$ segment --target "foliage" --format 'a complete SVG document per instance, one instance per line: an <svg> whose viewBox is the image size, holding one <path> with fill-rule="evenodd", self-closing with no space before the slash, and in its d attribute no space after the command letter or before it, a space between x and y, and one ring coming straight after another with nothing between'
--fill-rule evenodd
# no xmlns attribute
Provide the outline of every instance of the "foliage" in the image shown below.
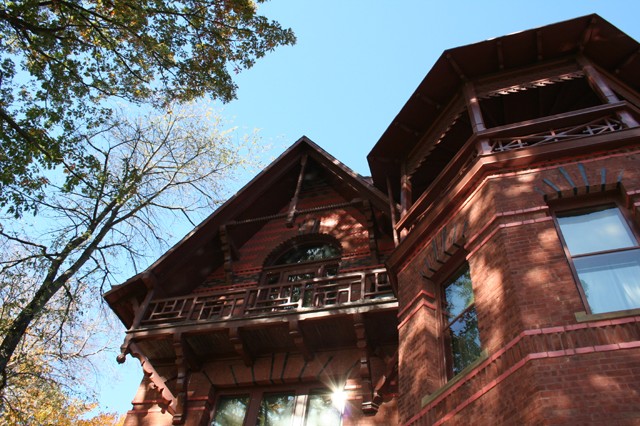
<svg viewBox="0 0 640 426"><path fill-rule="evenodd" d="M100 413L92 417L87 417L96 407L95 403L91 404L73 396L67 392L55 381L42 380L30 374L14 378L15 384L10 388L13 392L8 401L3 404L3 410L0 414L0 423L7 425L30 425L66 426L70 425L83 426L117 426L123 424L123 419L119 418L117 414L105 413Z"/></svg>
<svg viewBox="0 0 640 426"><path fill-rule="evenodd" d="M207 96L227 102L235 97L236 87L231 75L253 65L255 60L278 46L295 43L293 32L258 14L256 4L249 0L86 0L13 0L0 4L0 205L8 207L14 215L19 215L26 209L35 209L38 204L24 193L32 195L48 183L40 168L51 168L65 162L88 163L93 157L84 152L85 131L97 128L109 120L111 110L107 101L115 99L161 106ZM10 191L17 184L23 191Z"/></svg>
<svg viewBox="0 0 640 426"><path fill-rule="evenodd" d="M88 337L100 332L87 326L99 321L87 321L86 315L96 316L95 303L119 270L113 268L127 258L137 268L138 262L147 260L144 255L166 247L164 234L157 231L167 228L171 220L193 223L198 213L204 210L208 212L225 197L224 188L236 171L254 157L255 141L251 137L243 143L235 139L233 132L223 129L217 117L198 110L192 111L178 110L170 114L135 120L124 119L124 113L86 140L91 162L51 173L46 188L46 197L31 197L27 190L22 195L39 208L37 227L25 219L16 223L10 216L0 221L0 247L6 255L0 261L0 293L3 297L0 352L0 394L6 402L13 378L26 372L57 383L74 385L78 370L72 363L96 351ZM71 374L60 374L60 368L71 364ZM50 370L36 368L39 363L49 366ZM23 190L16 184L15 191Z"/></svg>

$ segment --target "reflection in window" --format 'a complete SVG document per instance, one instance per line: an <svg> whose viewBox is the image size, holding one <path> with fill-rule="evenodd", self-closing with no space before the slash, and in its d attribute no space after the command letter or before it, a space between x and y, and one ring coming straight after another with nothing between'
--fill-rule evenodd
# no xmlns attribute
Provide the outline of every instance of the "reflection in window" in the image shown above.
<svg viewBox="0 0 640 426"><path fill-rule="evenodd" d="M283 254L273 265L283 265L314 261L337 257L340 253L339 249L331 244L323 243L320 244L316 243L303 245L291 249Z"/></svg>
<svg viewBox="0 0 640 426"><path fill-rule="evenodd" d="M481 353L481 347L471 278L468 264L462 269L446 285L444 295L446 321L445 330L445 339L448 343L450 361L449 366L449 376L451 377L457 374L479 357Z"/></svg>
<svg viewBox="0 0 640 426"><path fill-rule="evenodd" d="M591 313L599 313L640 308L640 249L634 235L619 209L614 206L605 206L595 209L558 215L557 219L559 226Z"/></svg>
<svg viewBox="0 0 640 426"><path fill-rule="evenodd" d="M256 422L256 426L287 426L291 425L293 418L295 403L295 394L273 394L271 395L265 395L261 403L257 420Z"/></svg>
<svg viewBox="0 0 640 426"><path fill-rule="evenodd" d="M337 403L333 401L331 394L311 394L308 398L305 426L339 426L341 423L341 410Z"/></svg>
<svg viewBox="0 0 640 426"><path fill-rule="evenodd" d="M244 421L250 399L249 396L230 396L219 398L215 416L212 422L211 426L243 426Z"/></svg>

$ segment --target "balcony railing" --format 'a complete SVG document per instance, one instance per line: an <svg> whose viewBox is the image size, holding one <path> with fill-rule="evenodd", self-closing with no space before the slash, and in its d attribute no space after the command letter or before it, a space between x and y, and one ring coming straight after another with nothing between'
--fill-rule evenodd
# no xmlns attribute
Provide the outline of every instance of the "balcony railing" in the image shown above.
<svg viewBox="0 0 640 426"><path fill-rule="evenodd" d="M394 297L385 268L354 273L342 274L335 276L258 286L246 289L222 291L203 295L153 300L147 309L141 322L142 326L149 325L193 321L221 320L252 317L291 311L301 311L322 309L368 302L378 299Z"/></svg>
<svg viewBox="0 0 640 426"><path fill-rule="evenodd" d="M536 133L523 136L502 138L493 138L490 140L491 152L501 152L533 146L590 136L621 130L624 128L622 121L610 116L606 116L589 122L557 129L552 129Z"/></svg>
<svg viewBox="0 0 640 426"><path fill-rule="evenodd" d="M399 232L412 227L419 218L427 215L429 209L438 208L438 199L444 195L451 196L453 186L461 182L461 177L468 177L467 172L477 164L479 158L490 157L495 163L502 160L497 155L543 145L551 145L561 142L610 133L614 133L627 128L618 115L627 115L640 122L640 111L625 101L600 105L569 112L491 128L475 133L469 138L413 204L406 214L397 222L396 228Z"/></svg>

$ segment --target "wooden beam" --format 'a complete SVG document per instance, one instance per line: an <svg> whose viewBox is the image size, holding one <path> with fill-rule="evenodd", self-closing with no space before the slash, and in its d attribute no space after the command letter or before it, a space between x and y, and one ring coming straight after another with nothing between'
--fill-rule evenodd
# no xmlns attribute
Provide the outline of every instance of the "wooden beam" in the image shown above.
<svg viewBox="0 0 640 426"><path fill-rule="evenodd" d="M372 388L371 371L369 349L367 339L364 318L362 314L356 314L354 317L354 327L356 335L356 345L359 351L360 360L359 367L359 380L361 388L362 404L362 410L365 415L375 415L378 410L378 405L374 403L373 386Z"/></svg>
<svg viewBox="0 0 640 426"><path fill-rule="evenodd" d="M303 320L320 320L333 317L343 316L372 311L381 312L397 310L399 303L395 300L388 301L376 301L366 305L354 304L342 307L339 305L334 308L305 311L284 311L281 316L274 316L262 315L236 317L230 320L216 320L204 321L197 323L186 321L169 326L165 324L151 326L130 333L134 340L169 338L176 332L180 332L191 334L204 334L214 331L223 331L234 327L238 328L247 327L258 327L266 324L264 319L269 318L268 326L287 326L289 321L296 319ZM354 278L359 279L359 273L354 273Z"/></svg>
<svg viewBox="0 0 640 426"><path fill-rule="evenodd" d="M404 123L394 120L392 124L397 127L398 127L404 131L416 137L420 136L421 132L414 128Z"/></svg>
<svg viewBox="0 0 640 426"><path fill-rule="evenodd" d="M626 57L620 64L620 65L616 66L614 73L619 74L623 68L629 65L640 53L640 48L639 48Z"/></svg>
<svg viewBox="0 0 640 426"><path fill-rule="evenodd" d="M404 216L411 207L412 197L412 186L410 176L407 171L406 163L402 163L401 170L401 192L400 196L401 200L401 216Z"/></svg>
<svg viewBox="0 0 640 426"><path fill-rule="evenodd" d="M175 362L177 372L176 379L176 395L174 409L173 425L180 425L185 423L187 412L187 397L188 379L189 371L187 367L187 362L185 354L186 343L183 338L181 333L177 333L173 335L173 346L176 357Z"/></svg>
<svg viewBox="0 0 640 426"><path fill-rule="evenodd" d="M486 129L479 102L473 83L469 82L464 85L464 94L467 111L469 115L472 128L474 133L477 133Z"/></svg>
<svg viewBox="0 0 640 426"><path fill-rule="evenodd" d="M286 226L289 228L293 227L293 222L295 218L296 210L300 192L301 190L308 157L306 153L301 157L300 166L300 171L297 182L295 191L291 201L287 216L286 222Z"/></svg>
<svg viewBox="0 0 640 426"><path fill-rule="evenodd" d="M456 73L462 81L467 81L467 78L464 73L462 69L449 52L445 56L448 61Z"/></svg>
<svg viewBox="0 0 640 426"><path fill-rule="evenodd" d="M386 176L387 194L389 202L389 208L391 221L393 241L394 241L394 247L398 247L399 241L396 229L397 217L396 205L393 197L393 193L389 176Z"/></svg>
<svg viewBox="0 0 640 426"><path fill-rule="evenodd" d="M417 99L418 99L424 103L433 107L438 110L442 108L441 104L432 99L428 96L421 92L417 91L414 95L415 95Z"/></svg>
<svg viewBox="0 0 640 426"><path fill-rule="evenodd" d="M232 327L234 326L228 328L230 342L231 342L236 352L241 358L244 362L245 366L250 367L254 362L253 358L249 352L242 338L238 327Z"/></svg>
<svg viewBox="0 0 640 426"><path fill-rule="evenodd" d="M409 175L412 175L420 166L424 160L442 140L446 135L450 129L457 121L462 113L465 109L465 105L461 95L458 93L450 102L433 122L429 123L430 127L422 136L406 158L406 169Z"/></svg>
<svg viewBox="0 0 640 426"><path fill-rule="evenodd" d="M498 61L498 65L500 70L504 70L504 58L503 45L501 40L497 40L496 42L496 46Z"/></svg>
<svg viewBox="0 0 640 426"><path fill-rule="evenodd" d="M619 102L620 100L614 91L610 87L605 79L586 58L581 56L577 60L582 67L584 72L587 77L590 84L593 89L606 104L611 104ZM637 127L638 123L632 115L627 111L623 110L617 112L619 119L624 123L626 127Z"/></svg>
<svg viewBox="0 0 640 426"><path fill-rule="evenodd" d="M373 401L377 406L381 405L383 402L384 396L391 391L391 383L398 378L398 361L399 357L398 352L396 348L394 355L387 361L385 371L382 377L378 381L374 389L373 394L374 394Z"/></svg>
<svg viewBox="0 0 640 426"><path fill-rule="evenodd" d="M377 244L376 234L375 227L375 217L371 203L367 200L363 200L364 213L366 218L368 231L369 249L371 253L372 260L375 264L379 263L379 254Z"/></svg>
<svg viewBox="0 0 640 426"><path fill-rule="evenodd" d="M525 69L519 69L511 71L493 73L484 77L478 79L474 79L474 85L478 99L483 99L495 96L499 96L501 92L507 93L519 90L524 90L528 88L534 88L544 83L561 82L571 78L577 78L583 75L581 70L573 57L571 59L553 60L541 61Z"/></svg>
<svg viewBox="0 0 640 426"><path fill-rule="evenodd" d="M230 240L230 238L228 234L227 225L221 225L219 229L219 235L221 243L221 247L223 251L224 255L224 263L225 279L227 284L231 285L233 281L233 263L232 250Z"/></svg>
<svg viewBox="0 0 640 426"><path fill-rule="evenodd" d="M536 36L536 40L537 60L541 62L544 58L543 49L542 32L538 29L535 34Z"/></svg>
<svg viewBox="0 0 640 426"><path fill-rule="evenodd" d="M304 340L304 337L300 331L299 325L299 321L296 319L289 321L289 334L292 338L296 347L302 354L305 361L309 361L313 359L313 355Z"/></svg>
<svg viewBox="0 0 640 426"><path fill-rule="evenodd" d="M594 17L590 19L590 20L582 35L581 39L579 43L579 51L583 51L585 47L589 42L591 38L594 26L595 26L596 22L596 18Z"/></svg>

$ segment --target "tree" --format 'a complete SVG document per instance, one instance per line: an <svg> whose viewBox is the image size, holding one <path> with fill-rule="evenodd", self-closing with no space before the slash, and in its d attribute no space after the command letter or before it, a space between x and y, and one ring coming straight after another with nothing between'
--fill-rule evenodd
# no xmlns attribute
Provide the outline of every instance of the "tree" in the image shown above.
<svg viewBox="0 0 640 426"><path fill-rule="evenodd" d="M255 60L278 46L295 43L295 37L290 29L284 29L277 23L257 14L256 5L250 0L126 0L16 0L0 5L0 206L6 206L15 216L27 209L34 209L37 203L32 199L47 182L41 168L52 168L64 162L82 162L87 160L83 150L84 130L94 129L108 121L111 110L109 102L115 98L135 103L146 102L158 107L205 96L224 101L234 99L236 87L230 74L252 66ZM12 191L17 184L21 191Z"/></svg>
<svg viewBox="0 0 640 426"><path fill-rule="evenodd" d="M38 221L50 224L46 228L34 227L29 223L19 228L7 221L0 222L0 242L8 255L0 261L0 277L5 283L13 280L21 293L21 297L10 297L12 305L6 307L2 327L3 339L0 345L0 395L7 389L8 381L24 363L19 361L23 354L27 360L31 352L21 350L31 333L40 333L36 340L57 343L53 352L60 354L73 353L86 346L84 341L75 337L72 347L62 347L72 339L63 338L63 334L80 321L85 299L98 298L113 278L113 267L123 255L133 262L134 268L148 250L148 245L165 241L159 230L167 227L167 221L177 215L193 224L193 214L216 205L224 196L223 190L230 177L254 155L242 149L253 150L255 146L253 137L240 144L232 132L223 130L217 118L197 111L188 113L178 111L165 115L130 121L121 117L113 120L86 140L88 161L62 170L66 176L53 172L46 183L46 197L32 197L27 190L20 194L38 209ZM23 191L17 184L13 191Z"/></svg>

